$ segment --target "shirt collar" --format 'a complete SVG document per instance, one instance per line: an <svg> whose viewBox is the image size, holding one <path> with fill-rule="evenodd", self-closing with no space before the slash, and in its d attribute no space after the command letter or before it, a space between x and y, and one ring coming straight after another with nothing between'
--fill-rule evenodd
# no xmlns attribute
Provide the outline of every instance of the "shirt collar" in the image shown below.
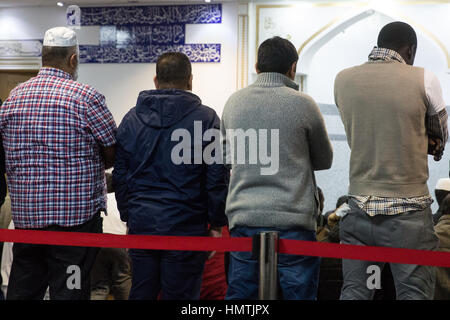
<svg viewBox="0 0 450 320"><path fill-rule="evenodd" d="M285 86L289 87L298 91L299 89L299 85L297 84L292 80L286 76L280 73L274 72L265 72L258 74L257 79L255 83L255 85L260 86Z"/></svg>
<svg viewBox="0 0 450 320"><path fill-rule="evenodd" d="M48 67L42 67L39 72L38 75L39 76L51 76L58 77L60 78L73 80L73 76L68 73L62 70L56 68Z"/></svg>
<svg viewBox="0 0 450 320"><path fill-rule="evenodd" d="M379 48L375 46L369 55L369 61L375 61L379 60L386 61L396 61L401 63L406 64L406 63L399 53L393 50L385 48Z"/></svg>

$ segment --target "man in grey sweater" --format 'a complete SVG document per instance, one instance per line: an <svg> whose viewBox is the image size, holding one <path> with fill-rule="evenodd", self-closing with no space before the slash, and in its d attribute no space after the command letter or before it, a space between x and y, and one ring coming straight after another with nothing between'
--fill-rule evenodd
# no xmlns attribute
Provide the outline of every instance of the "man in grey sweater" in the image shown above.
<svg viewBox="0 0 450 320"><path fill-rule="evenodd" d="M298 56L296 49L289 41L278 37L274 37L263 42L259 48L256 69L258 76L255 83L233 94L227 102L223 112L221 128L226 159L232 170L226 209L231 237L250 237L262 231L278 231L280 238L315 241L316 219L318 212L319 202L314 170L330 169L332 162L332 149L321 113L312 98L298 91L299 87L294 81ZM315 257L279 255L278 264L280 288L284 299L316 299L318 276L320 260ZM256 299L258 290L258 264L249 252L232 252L230 258L228 299Z"/></svg>

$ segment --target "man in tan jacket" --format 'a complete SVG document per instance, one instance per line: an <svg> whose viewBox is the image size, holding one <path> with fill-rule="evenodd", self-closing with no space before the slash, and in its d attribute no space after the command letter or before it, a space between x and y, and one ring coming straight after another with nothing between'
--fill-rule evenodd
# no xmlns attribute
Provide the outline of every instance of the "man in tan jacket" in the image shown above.
<svg viewBox="0 0 450 320"><path fill-rule="evenodd" d="M350 165L349 205L351 209L340 221L340 237L342 243L358 245L395 247L428 250L437 250L438 239L434 231L430 205L432 201L427 185L428 175L428 153L433 155L436 161L440 160L448 135L446 110L439 81L436 76L427 70L413 66L417 47L417 37L412 27L403 22L393 22L383 27L379 34L377 46L370 53L368 62L342 71L337 75L335 82L335 98L345 129L349 146L351 150ZM418 300L434 299L435 271L434 267L402 264L390 264L396 288L397 299ZM340 299L372 299L381 281L369 282L374 270L382 270L384 263L343 259L344 282Z"/></svg>

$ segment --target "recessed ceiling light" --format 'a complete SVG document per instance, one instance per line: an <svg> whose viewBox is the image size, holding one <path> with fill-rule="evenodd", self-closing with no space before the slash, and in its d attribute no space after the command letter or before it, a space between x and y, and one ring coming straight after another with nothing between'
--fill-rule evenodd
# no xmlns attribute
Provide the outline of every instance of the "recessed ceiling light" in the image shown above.
<svg viewBox="0 0 450 320"><path fill-rule="evenodd" d="M57 2L57 6L61 6L60 7L64 6L64 3L60 2Z"/></svg>
<svg viewBox="0 0 450 320"><path fill-rule="evenodd" d="M205 0L205 2L209 3L210 2L212 1L210 0Z"/></svg>

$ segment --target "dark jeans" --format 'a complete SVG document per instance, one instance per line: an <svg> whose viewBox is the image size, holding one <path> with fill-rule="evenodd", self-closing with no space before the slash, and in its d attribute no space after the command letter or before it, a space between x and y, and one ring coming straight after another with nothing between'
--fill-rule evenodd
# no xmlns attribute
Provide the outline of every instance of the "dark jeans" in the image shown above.
<svg viewBox="0 0 450 320"><path fill-rule="evenodd" d="M318 282L320 262L320 258L309 256L304 256L284 254L278 254L278 273L279 285L283 299L290 300L315 300L317 295ZM229 284L226 300L254 300L258 299L259 268L257 258L252 258L252 252L231 252L230 257L229 274L228 278ZM263 231L279 231L279 238L298 240L316 241L316 236L314 231L309 231L300 229L292 230L280 230L273 228L255 228L238 226L231 230L231 237L250 237Z"/></svg>
<svg viewBox="0 0 450 320"><path fill-rule="evenodd" d="M99 248L67 246L43 245L16 243L13 246L13 260L7 293L7 300L42 300L48 287L51 300L90 300L90 271L94 263ZM79 226L69 227L51 226L38 230L47 231L56 231L102 233L102 219L98 212L90 220ZM79 274L79 289L76 278ZM78 274L76 266L80 272Z"/></svg>
<svg viewBox="0 0 450 320"><path fill-rule="evenodd" d="M200 296L203 270L207 256L206 252L174 251L148 250L133 249L129 251L132 262L132 285L129 298L131 300L156 300L161 291L161 300L198 300Z"/></svg>

